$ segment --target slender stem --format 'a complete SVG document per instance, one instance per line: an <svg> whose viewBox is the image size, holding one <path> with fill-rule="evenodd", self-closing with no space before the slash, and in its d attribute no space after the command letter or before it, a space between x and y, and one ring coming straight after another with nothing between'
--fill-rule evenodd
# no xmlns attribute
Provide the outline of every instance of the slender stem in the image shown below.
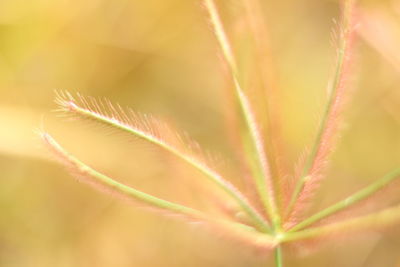
<svg viewBox="0 0 400 267"><path fill-rule="evenodd" d="M112 127L136 136L161 148L182 160L202 173L238 203L241 207L249 216L257 227L264 232L270 232L271 230L269 225L261 216L250 204L246 198L230 183L227 181L219 174L210 168L202 162L191 156L183 153L178 149L164 141L145 131L133 126L108 117L104 115L83 107L78 106L74 101L63 100L66 111L77 115L83 118L87 118Z"/></svg>
<svg viewBox="0 0 400 267"><path fill-rule="evenodd" d="M357 192L343 200L327 208L304 220L289 230L289 232L293 232L298 231L304 228L313 224L318 221L331 215L347 208L350 206L363 200L375 193L387 185L394 180L400 177L400 168L399 168L386 175L372 184Z"/></svg>
<svg viewBox="0 0 400 267"><path fill-rule="evenodd" d="M275 260L275 266L278 267L283 267L283 262L282 247L283 246L279 245L275 248L275 258L274 256Z"/></svg>
<svg viewBox="0 0 400 267"><path fill-rule="evenodd" d="M50 149L60 160L79 180L92 186L100 191L116 196L130 200L135 200L140 203L145 204L153 209L160 210L167 214L179 215L184 218L194 221L199 221L209 223L213 227L238 237L242 240L262 246L270 247L275 244L275 239L272 235L258 232L254 228L247 225L213 217L206 214L198 210L182 205L164 200L140 191L120 183L109 177L93 169L69 153L62 147L47 133L40 133L43 139Z"/></svg>
<svg viewBox="0 0 400 267"><path fill-rule="evenodd" d="M397 222L400 221L400 205L392 207L379 212L358 217L323 226L311 228L291 233L286 233L283 238L281 242L290 242L313 238L321 237L329 235L334 236L340 233L348 231L362 231L373 228L382 228Z"/></svg>
<svg viewBox="0 0 400 267"><path fill-rule="evenodd" d="M314 140L311 151L308 157L301 175L300 179L298 180L288 205L287 214L290 215L300 194L305 186L305 183L311 179L310 173L315 163L318 153L325 142L327 142L325 134L328 129L328 126L334 119L338 119L332 117L333 111L335 107L335 103L337 99L339 87L341 86L346 65L346 57L348 57L349 51L349 42L351 22L351 16L352 0L345 0L345 10L343 14L341 26L342 27L342 31L340 35L340 41L338 49L338 57L333 80L328 88L329 96L327 104L325 108L319 128Z"/></svg>
<svg viewBox="0 0 400 267"><path fill-rule="evenodd" d="M46 143L56 156L58 156L63 163L69 167L72 171L77 173L81 180L96 187L101 190L108 190L110 193L136 200L147 204L154 207L194 218L202 218L206 217L203 213L194 209L158 198L135 189L118 182L111 178L95 170L70 154L62 147L47 133L43 133L42 137Z"/></svg>
<svg viewBox="0 0 400 267"><path fill-rule="evenodd" d="M285 146L282 137L282 129L281 125L282 121L279 91L277 77L273 62L273 55L269 39L269 33L264 16L260 0L242 0L244 9L244 17L245 17L254 42L254 56L258 59L254 61L255 72L255 78L260 80L260 94L256 94L265 99L265 122L268 128L269 137L266 139L267 145L267 155L270 155L272 177L277 177L273 180L276 191L275 196L278 207L281 207L283 202L283 189L281 185L281 177L286 168L286 159L281 155L285 155Z"/></svg>
<svg viewBox="0 0 400 267"><path fill-rule="evenodd" d="M235 235L245 241L253 242L263 246L272 246L275 242L273 236L256 231L253 227L223 219L216 218L208 215L198 210L182 205L161 199L154 196L150 195L118 182L111 178L93 169L69 153L62 147L47 133L40 133L43 139L49 148L72 173L81 181L90 185L100 191L116 196L130 200L135 200L140 203L145 204L153 209L160 210L167 214L178 215L186 219L208 223L213 227L231 234Z"/></svg>
<svg viewBox="0 0 400 267"><path fill-rule="evenodd" d="M248 128L250 135L252 149L255 154L253 159L257 164L257 169L255 177L256 188L259 195L275 228L280 228L280 216L278 212L274 197L274 192L270 169L268 160L264 150L264 144L259 130L249 101L245 94L239 81L237 65L232 50L223 26L216 6L213 0L204 0L207 9L209 13L214 30L226 62L231 72L235 90L243 116Z"/></svg>

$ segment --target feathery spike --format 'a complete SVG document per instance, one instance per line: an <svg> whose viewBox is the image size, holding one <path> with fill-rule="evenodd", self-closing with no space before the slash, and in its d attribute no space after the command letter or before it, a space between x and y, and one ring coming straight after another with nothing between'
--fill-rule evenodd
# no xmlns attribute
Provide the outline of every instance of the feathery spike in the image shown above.
<svg viewBox="0 0 400 267"><path fill-rule="evenodd" d="M96 112L92 109L92 105L83 97L79 97L79 102L70 95L66 94L67 98L59 98L55 101L63 108L64 112L78 118L88 119L132 135L150 143L170 153L181 160L185 162L199 171L237 202L245 212L249 215L260 230L267 232L269 231L269 227L267 223L256 210L252 207L248 201L232 184L227 181L218 173L210 167L206 158L203 153L199 153L192 149L187 149L187 144L179 143L179 138L171 138L175 135L173 130L169 128L166 124L159 122L150 117L144 116L140 116L131 112L130 117L120 121L108 116L107 110L115 108L107 108L106 111ZM121 118L125 118L125 113L118 112Z"/></svg>
<svg viewBox="0 0 400 267"><path fill-rule="evenodd" d="M287 216L287 221L291 222L296 222L306 206L305 203L313 196L315 191L318 187L323 174L326 168L328 158L332 151L338 134L339 126L339 118L342 112L344 101L344 96L347 88L346 83L348 78L351 56L352 41L354 34L353 7L354 4L352 0L346 0L343 13L338 36L340 40L338 45L337 56L337 61L334 76L332 81L328 87L329 98L313 146L307 159L302 173L298 180L293 192L286 212Z"/></svg>
<svg viewBox="0 0 400 267"><path fill-rule="evenodd" d="M400 221L400 206L396 206L394 207L388 208L378 212L342 221L323 226L311 228L296 232L291 233L287 233L281 242L289 242L321 237L328 236L333 236L344 233L363 231L376 228L381 229L389 226Z"/></svg>
<svg viewBox="0 0 400 267"><path fill-rule="evenodd" d="M204 213L194 209L158 198L135 189L118 182L111 178L93 169L70 154L62 147L46 132L39 132L40 135L44 141L47 147L56 157L78 180L87 184L102 192L108 193L116 197L144 204L146 208L156 211L161 212L165 215L178 217L190 222L202 223L218 233L222 233L240 241L245 242L252 246L261 247L265 249L269 249L275 246L276 242L273 237L266 234L261 234L257 232L252 228L245 225L221 219L211 217Z"/></svg>
<svg viewBox="0 0 400 267"><path fill-rule="evenodd" d="M239 81L237 66L230 43L224 29L216 6L214 0L204 0L205 5L210 17L216 37L220 46L226 62L231 72L234 87L244 119L249 131L251 144L254 154L251 159L255 161L257 166L257 170L255 170L254 178L258 194L275 228L280 228L280 215L277 209L275 198L275 191L273 187L273 183L270 170L270 165L264 149L264 143L253 112L250 102L244 92Z"/></svg>
<svg viewBox="0 0 400 267"><path fill-rule="evenodd" d="M289 232L297 231L309 226L325 218L349 207L369 197L375 193L382 189L395 180L400 178L400 169L396 169L370 185L362 189L341 201L319 212L304 220L290 229Z"/></svg>
<svg viewBox="0 0 400 267"><path fill-rule="evenodd" d="M124 199L136 200L144 204L150 205L150 207L159 209L185 216L192 219L199 219L207 217L200 212L193 209L160 199L147 194L122 184L105 175L98 172L85 164L67 152L46 132L39 133L40 134L46 145L63 165L65 165L70 172L74 174L78 180L88 184L99 190Z"/></svg>

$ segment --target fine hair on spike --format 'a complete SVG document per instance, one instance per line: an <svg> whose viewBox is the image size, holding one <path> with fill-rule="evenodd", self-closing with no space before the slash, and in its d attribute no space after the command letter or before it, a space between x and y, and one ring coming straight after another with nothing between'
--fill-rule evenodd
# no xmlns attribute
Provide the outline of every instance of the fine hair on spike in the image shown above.
<svg viewBox="0 0 400 267"><path fill-rule="evenodd" d="M242 242L268 250L274 247L276 242L273 238L267 235L260 235L251 228L245 225L211 217L201 212L194 209L157 198L122 184L107 176L93 169L65 151L47 132L39 132L40 135L47 147L52 153L67 169L79 181L87 184L101 192L108 194L120 199L141 204L143 208L149 209L158 213L162 213L165 216L181 218L190 223L200 224L206 226L219 235L226 236Z"/></svg>
<svg viewBox="0 0 400 267"><path fill-rule="evenodd" d="M79 94L77 99L67 92L59 92L56 101L59 106L61 111L67 115L92 121L119 131L121 131L152 144L169 153L196 169L206 177L240 205L240 206L256 224L259 229L268 232L269 228L268 224L255 208L252 207L246 197L209 165L206 155L202 151L197 143L192 141L185 143L181 142L188 138L179 135L164 123L154 119L150 116L141 116L137 114L130 109L124 112L121 108L116 108L107 101L83 97Z"/></svg>
<svg viewBox="0 0 400 267"><path fill-rule="evenodd" d="M252 153L246 155L250 160L254 162L251 167L253 173L252 177L259 197L272 224L273 228L279 228L280 218L275 193L274 183L272 180L270 163L264 147L265 143L263 138L251 103L244 91L239 77L237 65L229 39L226 33L214 0L203 0L207 11L217 40L223 55L223 57L229 69L235 94L247 129L248 135L243 136L251 145Z"/></svg>
<svg viewBox="0 0 400 267"><path fill-rule="evenodd" d="M216 45L221 53L229 79L226 101L230 117L226 121L234 144L229 149L235 156L239 166L233 175L227 175L216 167L218 160L185 133L179 134L168 124L150 115L144 115L112 103L106 98L98 98L61 91L56 92L57 115L94 123L105 129L128 136L161 152L169 164L167 168L171 177L190 177L189 187L179 179L172 189L176 195L193 193L196 203L208 204L208 208L196 209L190 204L184 205L159 198L123 184L116 179L92 168L68 152L43 130L40 135L49 150L77 179L106 194L131 201L138 205L155 211L163 215L176 217L187 223L211 230L214 236L228 238L241 245L248 245L263 253L273 254L274 267L283 267L288 249L298 246L319 248L320 242L350 236L350 234L373 229L380 230L400 222L400 206L378 200L378 196L390 188L396 189L400 178L400 166L364 186L327 206L313 198L326 176L331 157L338 144L345 105L351 94L349 81L352 76L353 41L356 22L354 0L342 0L341 20L334 20L335 30L331 34L331 41L336 50L336 58L331 79L326 87L327 99L324 104L313 140L303 151L294 167L289 171L287 165L292 158L281 142L290 144L290 140L284 140L280 105L277 88L269 71L270 63L267 39L261 36L264 31L262 5L254 0L244 0L237 5L245 10L239 21L249 32L246 36L246 45L232 43L237 39L238 29L225 29L226 24L220 13L223 1L211 0L201 0L204 5ZM366 203L372 199L382 207L366 210ZM227 176L233 176L244 181L245 186L236 188L233 178ZM317 212L309 209L312 204L322 204ZM235 53L237 49L248 49L239 55Z"/></svg>
<svg viewBox="0 0 400 267"><path fill-rule="evenodd" d="M350 65L353 54L352 50L354 34L353 8L350 2L345 2L344 11L341 22L338 26L338 34L334 34L337 47L337 57L333 77L328 86L328 101L320 123L314 143L307 158L304 163L303 170L298 179L291 198L286 212L287 220L292 223L298 221L307 206L307 202L313 197L317 188L319 188L321 179L325 177L325 173L329 157L334 149L339 137L340 122L344 104L348 95L348 78L350 71Z"/></svg>

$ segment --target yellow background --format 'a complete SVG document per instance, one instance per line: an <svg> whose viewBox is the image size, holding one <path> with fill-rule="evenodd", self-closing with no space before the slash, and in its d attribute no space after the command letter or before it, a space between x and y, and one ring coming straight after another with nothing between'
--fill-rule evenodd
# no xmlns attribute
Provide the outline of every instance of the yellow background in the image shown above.
<svg viewBox="0 0 400 267"><path fill-rule="evenodd" d="M65 90L108 99L141 113L153 114L175 125L177 129L186 131L206 149L218 153L228 164L234 161L234 150L229 142L230 130L225 121L233 104L225 92L229 89L229 77L224 70L216 43L200 0L84 0L0 0L0 267L30 267L187 266L271 266L271 257L197 226L166 218L98 193L74 180L59 165L54 163L35 133L38 128L48 130L69 150L93 166L147 192L170 199L180 196L187 201L196 190L192 188L186 189L175 166L150 147L94 126L57 117L54 104L55 90ZM400 165L400 1L360 1L359 12L378 25L386 38L368 35L380 45L380 50L361 38L356 42L351 83L354 89L345 113L346 122L327 177L313 207L317 210L343 197ZM282 129L290 175L298 158L311 141L326 97L326 88L334 62L335 50L331 42L332 19L339 17L338 2L326 0L262 1L262 12L268 30L271 56L281 98ZM400 233L397 226L383 231L371 231L355 235L349 239L339 238L325 241L297 251L285 250L286 266L397 266L400 262ZM252 60L248 59L249 37L241 1L217 1L244 74L250 79ZM395 185L361 209L374 210L399 202L400 184ZM200 193L193 198L208 198Z"/></svg>

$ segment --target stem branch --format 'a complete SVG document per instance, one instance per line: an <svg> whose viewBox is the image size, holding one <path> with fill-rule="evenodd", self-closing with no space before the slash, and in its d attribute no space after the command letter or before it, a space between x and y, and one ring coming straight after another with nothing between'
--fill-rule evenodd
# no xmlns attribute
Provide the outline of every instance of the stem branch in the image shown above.
<svg viewBox="0 0 400 267"><path fill-rule="evenodd" d="M337 123L338 117L338 112L343 101L341 96L341 92L344 88L343 82L344 83L346 71L349 64L350 50L350 42L352 30L352 14L353 0L345 0L345 5L340 28L339 42L337 54L337 60L335 69L333 79L328 88L329 96L321 121L310 152L300 177L296 184L294 191L289 202L286 214L290 216L298 199L303 191L307 182L311 182L316 177L313 177L313 169L319 165L323 165L326 160L326 154L328 154L329 147L332 146L332 137L335 132L330 132L330 130Z"/></svg>
<svg viewBox="0 0 400 267"><path fill-rule="evenodd" d="M273 186L268 159L265 153L263 140L259 131L255 117L249 101L244 92L240 82L237 66L230 43L229 42L223 26L217 9L214 0L205 0L205 5L209 13L214 30L226 62L231 72L236 94L243 116L249 130L252 149L254 153L254 157L252 158L257 164L257 170L254 178L257 191L266 210L273 224L274 228L280 228L280 216L277 210L274 194Z"/></svg>
<svg viewBox="0 0 400 267"><path fill-rule="evenodd" d="M281 245L278 245L275 249L275 266L278 267L283 267L283 260L282 249Z"/></svg>
<svg viewBox="0 0 400 267"><path fill-rule="evenodd" d="M391 182L400 177L400 168L391 172L375 182L361 190L357 192L343 200L327 208L304 220L289 230L289 232L294 232L305 228L313 224L318 221L349 207L350 206L355 204L367 198L381 189L387 185Z"/></svg>

